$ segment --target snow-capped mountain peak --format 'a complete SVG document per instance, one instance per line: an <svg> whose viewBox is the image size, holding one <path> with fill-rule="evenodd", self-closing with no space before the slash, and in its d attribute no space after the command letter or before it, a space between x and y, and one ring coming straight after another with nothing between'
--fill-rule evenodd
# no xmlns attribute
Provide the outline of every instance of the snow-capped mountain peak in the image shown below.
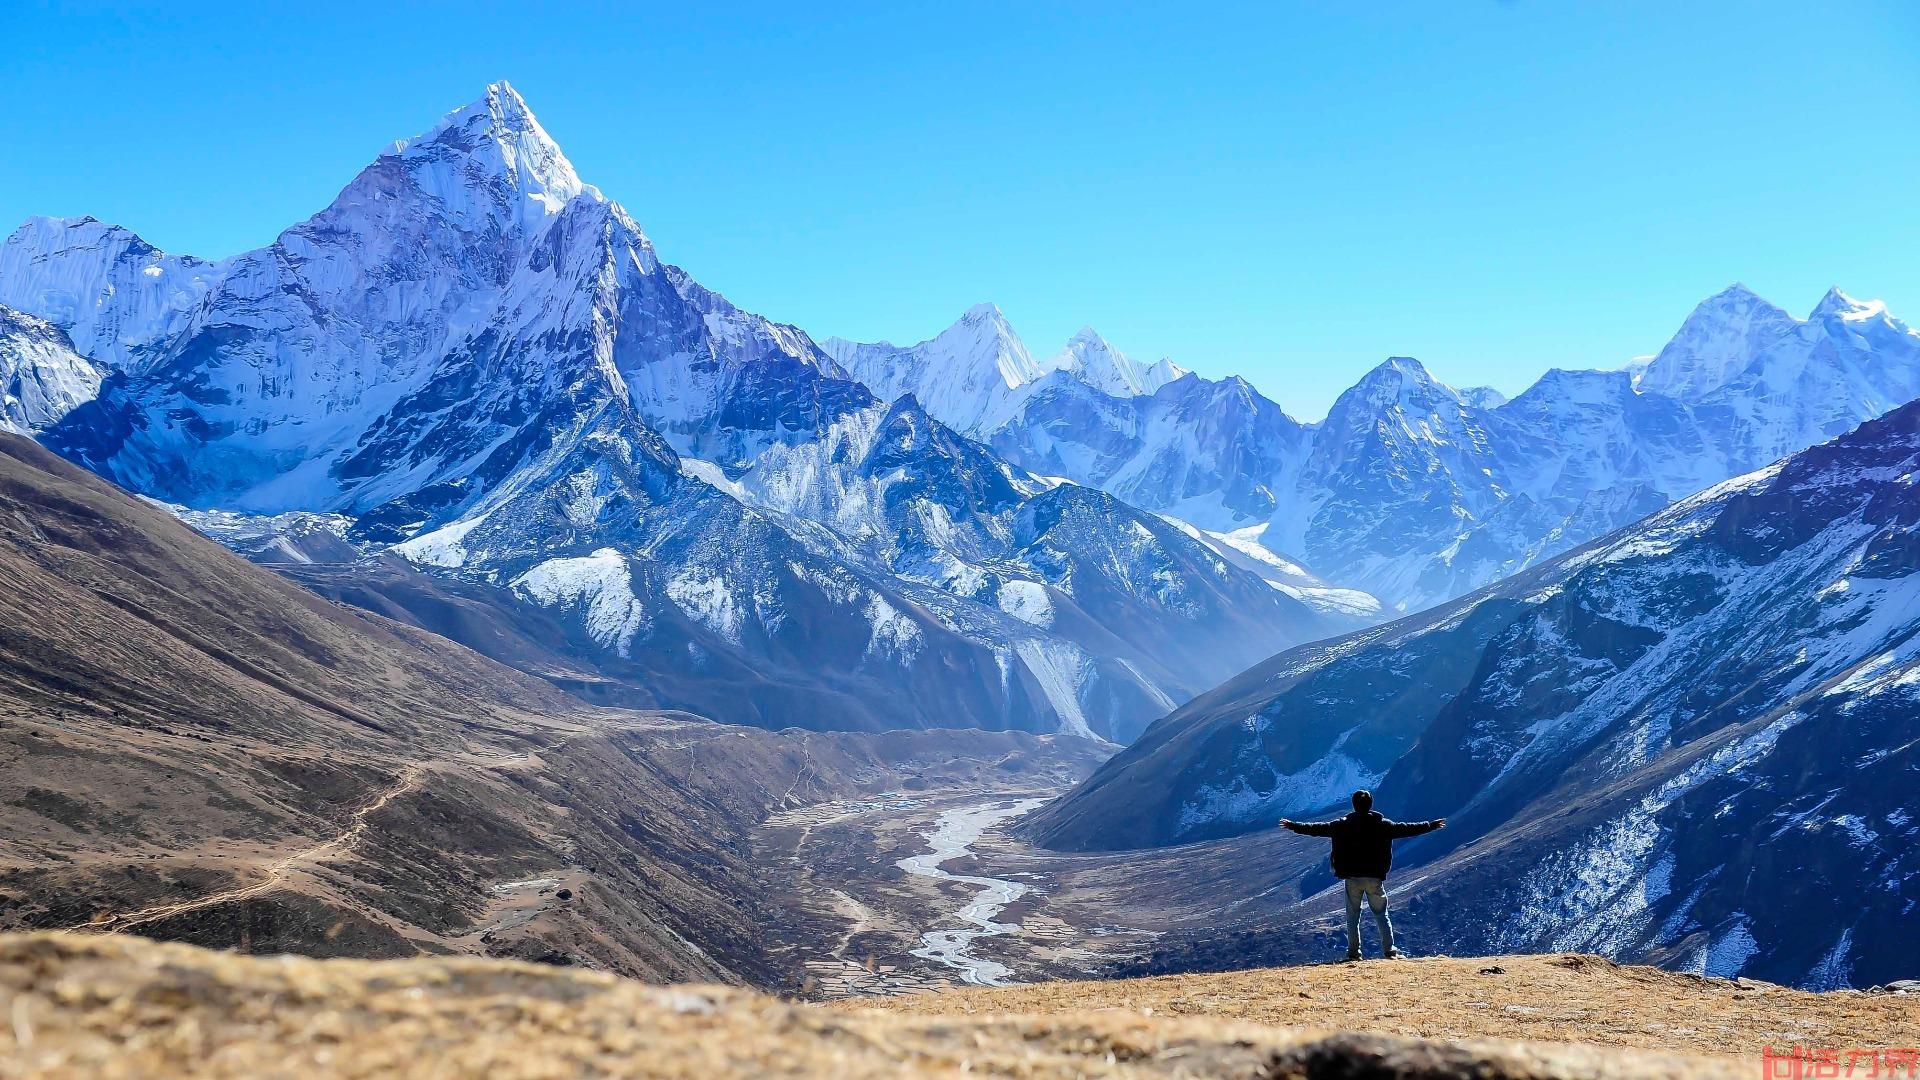
<svg viewBox="0 0 1920 1080"><path fill-rule="evenodd" d="M395 142L388 154L412 161L440 161L449 151L470 160L485 160L497 165L500 172L515 178L529 195L555 208L586 190L573 167L518 93L505 81L491 84L479 99L451 112L422 136Z"/></svg>
<svg viewBox="0 0 1920 1080"><path fill-rule="evenodd" d="M1046 363L1047 376L1010 392L996 382L994 405L922 392L926 410L1033 472L1102 488L1132 503L1219 532L1266 525L1260 540L1343 586L1364 589L1407 611L1435 603L1627 524L1670 500L1838 435L1867 418L1920 396L1920 334L1889 315L1884 305L1832 290L1804 322L1736 283L1696 305L1665 348L1611 373L1553 370L1512 399L1486 386L1455 390L1408 356L1388 358L1339 397L1323 422L1303 426L1241 379L1179 378L1175 368L1140 384L1138 367L1089 327ZM887 394L895 387L890 348L877 350L855 374Z"/></svg>
<svg viewBox="0 0 1920 1080"><path fill-rule="evenodd" d="M516 91L506 82L497 82L473 102L446 115L422 136L396 142L341 195L341 201L361 201L356 194L375 200L392 194L390 169L403 171L413 188L438 202L437 211L476 233L498 223L503 212L521 237L532 234L571 201L585 193L600 199L598 191L582 183L571 164Z"/></svg>
<svg viewBox="0 0 1920 1080"><path fill-rule="evenodd" d="M1698 304L1672 339L1648 365L1638 384L1641 389L1693 401L1727 383L1765 344L1790 331L1799 323L1787 312L1756 295L1743 284L1736 283Z"/></svg>
<svg viewBox="0 0 1920 1080"><path fill-rule="evenodd" d="M1163 357L1148 367L1149 379L1155 387L1179 380L1193 372L1174 362L1170 357Z"/></svg>
<svg viewBox="0 0 1920 1080"><path fill-rule="evenodd" d="M1033 381L1043 373L996 304L982 303L969 308L958 321L933 339L936 353L946 365L961 371L974 367L975 359L986 357L1001 384L1011 389Z"/></svg>
<svg viewBox="0 0 1920 1080"><path fill-rule="evenodd" d="M28 298L20 318L0 324L0 378L14 371L28 389L0 402L0 424L35 431L47 446L133 489L184 507L240 513L273 538L317 514L341 523L346 550L389 548L430 576L500 590L489 603L538 607L565 629L564 654L605 674L638 704L697 708L727 720L873 728L976 723L1127 737L1150 719L1273 649L1361 621L1353 610L1299 598L1108 495L1041 481L939 421L936 399L1003 416L1048 379L995 305L977 305L939 336L915 346L835 346L850 361L881 353L890 377L862 387L804 332L740 309L657 256L635 222L579 177L512 88L501 83L416 137L383 150L324 209L263 247L211 265L166 258L126 232L84 221L29 227L8 248L4 288ZM143 362L103 381L87 362L105 342L140 351Z"/></svg>
<svg viewBox="0 0 1920 1080"><path fill-rule="evenodd" d="M1101 392L1117 397L1135 397L1149 394L1187 372L1167 358L1152 365L1145 365L1122 353L1090 326L1083 326L1045 366L1048 371L1065 371Z"/></svg>
<svg viewBox="0 0 1920 1080"><path fill-rule="evenodd" d="M1696 308L1703 309L1742 309L1757 306L1773 306L1744 283L1737 280L1701 302Z"/></svg>
<svg viewBox="0 0 1920 1080"><path fill-rule="evenodd" d="M1492 409L1504 404L1509 400L1508 396L1496 388L1489 386L1479 386L1460 389L1456 392L1463 403L1475 408Z"/></svg>
<svg viewBox="0 0 1920 1080"><path fill-rule="evenodd" d="M1045 373L995 304L983 303L969 308L956 322L932 338L903 348L884 341L867 345L831 337L821 345L824 351L882 399L890 401L911 393L934 415L964 433L988 430L1011 415L1024 388Z"/></svg>
<svg viewBox="0 0 1920 1080"><path fill-rule="evenodd" d="M1443 404L1460 405L1459 395L1450 387L1433 376L1421 362L1411 357L1390 357L1369 371L1336 402L1335 409L1340 410L1343 402L1351 406L1365 403L1373 407L1397 407L1408 412L1427 412Z"/></svg>
<svg viewBox="0 0 1920 1080"><path fill-rule="evenodd" d="M420 476L380 475L428 424L482 438L480 396L519 384L505 393L535 393L527 383L572 382L611 364L612 352L584 346L597 310L603 314L623 267L648 277L658 269L646 239L618 209L585 184L516 92L500 82L417 137L392 144L356 175L322 211L284 231L268 246L213 263L161 254L127 231L90 222L31 222L11 237L0 260L0 302L43 317L66 332L81 355L144 380L99 409L166 419L133 423L133 439L102 438L91 420L49 439L79 461L175 501L260 511L363 508L407 490ZM474 462L413 460L420 473L464 474ZM440 398L457 383L467 415L449 413ZM475 353L499 367L482 375ZM526 416L501 403L501 416Z"/></svg>
<svg viewBox="0 0 1920 1080"><path fill-rule="evenodd" d="M1189 373L1168 359L1145 365L1121 352L1090 326L1081 328L1060 352L1037 363L996 305L985 303L970 308L959 320L931 339L904 348L885 341L865 345L837 337L824 340L821 348L885 401L912 392L934 417L975 438L986 438L1015 416L1037 392L1080 386L1110 398L1144 398Z"/></svg>
<svg viewBox="0 0 1920 1080"><path fill-rule="evenodd" d="M1828 290L1809 317L1809 322L1833 319L1849 322L1862 322L1886 315L1886 305L1880 300L1859 300L1847 294L1836 285Z"/></svg>

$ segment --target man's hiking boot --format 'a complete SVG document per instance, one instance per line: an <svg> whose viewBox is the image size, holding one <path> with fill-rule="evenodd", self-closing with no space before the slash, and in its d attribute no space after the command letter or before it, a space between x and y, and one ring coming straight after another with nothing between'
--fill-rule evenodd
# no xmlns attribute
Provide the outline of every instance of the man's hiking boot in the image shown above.
<svg viewBox="0 0 1920 1080"><path fill-rule="evenodd" d="M1407 957L1405 953L1396 948L1390 948L1385 951L1384 956L1387 959L1403 959Z"/></svg>
<svg viewBox="0 0 1920 1080"><path fill-rule="evenodd" d="M1359 962L1363 959L1362 954L1356 951L1348 953L1344 962L1349 963L1354 963Z"/></svg>

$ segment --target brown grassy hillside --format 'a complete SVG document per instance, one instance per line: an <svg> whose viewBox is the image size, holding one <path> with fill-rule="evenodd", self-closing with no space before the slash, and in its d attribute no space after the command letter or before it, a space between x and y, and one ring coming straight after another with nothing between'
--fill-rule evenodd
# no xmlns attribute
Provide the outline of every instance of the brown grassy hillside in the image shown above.
<svg viewBox="0 0 1920 1080"><path fill-rule="evenodd" d="M1574 954L1478 958L1436 958L1277 968L1100 982L1058 982L875 1001L873 1007L910 1015L1075 1014L1089 1009L1150 1010L1154 1016L1196 1016L1292 1027L1351 1029L1443 1040L1486 1038L1594 1044L1729 1058L1759 1058L1764 1047L1874 1048L1920 1046L1920 997L1850 992L1816 994L1748 980L1709 979Z"/></svg>
<svg viewBox="0 0 1920 1080"><path fill-rule="evenodd" d="M725 727L682 714L601 711L440 637L326 600L234 555L157 509L13 435L0 435L0 929L94 928L250 951L376 957L455 952L540 958L651 978L783 984L788 970L767 928L777 915L747 854L747 835L775 808L903 783L902 776L1053 753L1054 739L979 732L912 732L894 736L787 734ZM1061 748L1088 768L1099 754Z"/></svg>
<svg viewBox="0 0 1920 1080"><path fill-rule="evenodd" d="M1746 1077L1752 1070L1726 1063L1625 1050L1479 1041L1448 1043L1270 1027L1208 1017L1171 1017L1128 1008L1080 1010L1025 1017L969 1016L940 1009L966 998L928 998L911 1014L792 1005L750 992L690 986L656 988L597 974L483 960L327 961L245 958L115 936L19 935L0 937L0 1073L10 1077L559 1077L829 1077L833 1080L903 1076L1324 1078L1331 1077L1455 1078L1481 1080Z"/></svg>

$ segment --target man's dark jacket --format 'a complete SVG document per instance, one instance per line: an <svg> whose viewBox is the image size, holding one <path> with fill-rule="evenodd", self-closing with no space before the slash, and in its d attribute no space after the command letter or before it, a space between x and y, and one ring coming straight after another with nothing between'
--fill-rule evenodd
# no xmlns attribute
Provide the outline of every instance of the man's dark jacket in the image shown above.
<svg viewBox="0 0 1920 1080"><path fill-rule="evenodd" d="M1364 812L1357 810L1341 818L1317 823L1295 823L1291 830L1304 835L1331 837L1332 842L1331 861L1333 873L1340 878L1386 878L1392 863L1392 840L1424 834L1440 827L1438 820L1405 823L1392 821L1372 809Z"/></svg>

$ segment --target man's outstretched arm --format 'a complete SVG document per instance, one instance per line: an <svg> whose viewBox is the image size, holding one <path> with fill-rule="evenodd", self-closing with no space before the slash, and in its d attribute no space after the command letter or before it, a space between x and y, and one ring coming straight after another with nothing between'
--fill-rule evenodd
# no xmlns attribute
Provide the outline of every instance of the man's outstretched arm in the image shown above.
<svg viewBox="0 0 1920 1080"><path fill-rule="evenodd" d="M1414 822L1402 822L1390 821L1386 823L1389 835L1395 838L1405 838L1419 835L1445 827L1447 823L1445 817L1428 821Z"/></svg>
<svg viewBox="0 0 1920 1080"><path fill-rule="evenodd" d="M1338 823L1338 819L1321 822L1298 822L1282 818L1278 824L1282 827L1301 835L1318 836L1331 836L1334 828Z"/></svg>

